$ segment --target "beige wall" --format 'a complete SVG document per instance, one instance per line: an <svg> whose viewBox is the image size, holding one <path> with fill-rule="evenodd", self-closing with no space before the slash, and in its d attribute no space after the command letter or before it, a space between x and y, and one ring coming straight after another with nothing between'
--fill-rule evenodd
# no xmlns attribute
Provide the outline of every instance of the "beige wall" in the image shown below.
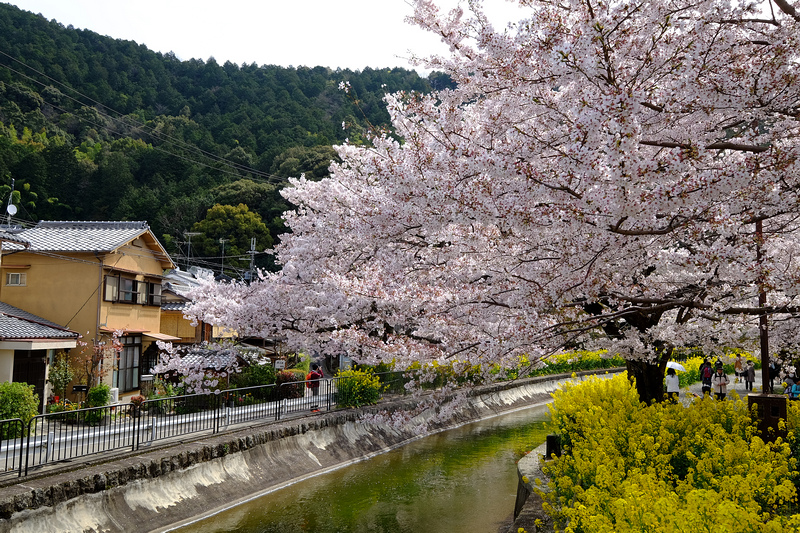
<svg viewBox="0 0 800 533"><path fill-rule="evenodd" d="M14 350L0 349L0 382L11 382L13 378Z"/></svg>
<svg viewBox="0 0 800 533"><path fill-rule="evenodd" d="M172 312L162 312L161 317L161 332L173 336L180 337L183 342L199 342L197 330L197 326L192 326L190 321L183 316L182 312L176 311Z"/></svg>
<svg viewBox="0 0 800 533"><path fill-rule="evenodd" d="M97 313L97 291L99 279L99 262L92 254L75 254L68 260L24 252L4 256L0 278L0 300L73 330L90 337L94 335ZM26 285L21 287L6 285L6 275L10 272L26 273Z"/></svg>

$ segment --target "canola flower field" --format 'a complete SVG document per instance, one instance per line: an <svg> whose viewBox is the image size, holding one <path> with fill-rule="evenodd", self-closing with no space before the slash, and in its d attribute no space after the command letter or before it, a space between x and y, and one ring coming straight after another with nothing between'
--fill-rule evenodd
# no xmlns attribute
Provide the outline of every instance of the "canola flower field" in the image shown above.
<svg viewBox="0 0 800 533"><path fill-rule="evenodd" d="M550 407L553 426L561 438L564 455L545 465L544 470L550 479L548 492L542 492L546 509L556 522L557 530L567 533L611 532L686 533L708 532L733 533L755 532L774 533L800 530L797 457L800 450L800 402L789 402L789 415L784 427L786 438L778 437L774 443L766 442L759 436L746 403L734 392L728 400L698 399L687 406L665 402L648 406L641 403L626 374L622 373L610 379L590 378L580 383L567 385L557 392Z"/></svg>

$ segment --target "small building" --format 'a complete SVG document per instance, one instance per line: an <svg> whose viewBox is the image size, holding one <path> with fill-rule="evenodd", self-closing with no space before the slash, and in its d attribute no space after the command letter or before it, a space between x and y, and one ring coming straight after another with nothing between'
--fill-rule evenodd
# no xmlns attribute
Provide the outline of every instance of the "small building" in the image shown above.
<svg viewBox="0 0 800 533"><path fill-rule="evenodd" d="M47 384L49 365L53 363L57 351L75 349L80 335L76 332L3 302L0 302L0 382L24 382L34 386L34 391L39 397L43 410L45 404L45 400L51 393Z"/></svg>

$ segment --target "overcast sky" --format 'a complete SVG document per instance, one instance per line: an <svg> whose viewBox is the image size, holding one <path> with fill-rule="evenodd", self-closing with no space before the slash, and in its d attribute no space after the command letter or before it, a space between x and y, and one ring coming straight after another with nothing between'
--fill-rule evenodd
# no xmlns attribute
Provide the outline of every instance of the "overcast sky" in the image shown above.
<svg viewBox="0 0 800 533"><path fill-rule="evenodd" d="M413 11L404 0L88 0L1 0L61 23L116 38L136 41L155 51L173 52L181 59L199 58L205 60L212 56L221 64L228 60L238 64L271 64L285 66L321 66L353 69L395 67L412 68L406 60L409 49L420 55L446 53L446 49L436 38L403 20ZM521 18L517 7L503 0L485 0L486 6L498 28L504 26L507 21ZM441 0L451 8L458 0Z"/></svg>

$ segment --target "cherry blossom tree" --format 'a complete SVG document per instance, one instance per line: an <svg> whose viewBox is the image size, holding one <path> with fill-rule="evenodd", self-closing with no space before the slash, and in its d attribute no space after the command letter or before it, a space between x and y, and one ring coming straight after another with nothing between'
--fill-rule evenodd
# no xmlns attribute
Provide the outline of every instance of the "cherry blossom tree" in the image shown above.
<svg viewBox="0 0 800 533"><path fill-rule="evenodd" d="M416 0L412 22L439 35L450 48L450 56L418 59L419 64L448 73L458 87L428 95L402 93L386 96L394 131L376 133L368 146L341 145L330 178L317 182L296 179L283 195L298 208L285 216L292 233L275 250L282 270L249 285L210 283L195 291L192 314L250 335L285 336L292 345L347 352L365 362L394 360L398 365L439 360L483 365L514 364L523 353L533 360L567 346L605 347L625 355L643 401L659 398L665 364L675 346L755 346L770 316L773 348L797 344L798 222L800 103L800 16L788 1L669 0L654 2L575 0L521 0L528 17L499 31L490 24L479 2L441 14L433 1Z"/></svg>

